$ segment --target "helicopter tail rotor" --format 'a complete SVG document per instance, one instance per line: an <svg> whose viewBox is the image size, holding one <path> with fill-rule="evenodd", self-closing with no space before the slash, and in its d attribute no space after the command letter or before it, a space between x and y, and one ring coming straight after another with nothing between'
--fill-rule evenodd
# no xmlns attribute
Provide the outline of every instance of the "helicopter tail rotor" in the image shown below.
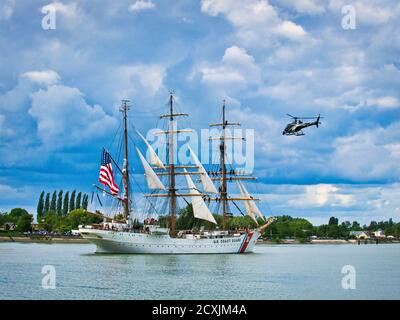
<svg viewBox="0 0 400 320"><path fill-rule="evenodd" d="M320 116L319 114L316 120L316 125L317 129L319 126L319 124L321 124L320 120Z"/></svg>

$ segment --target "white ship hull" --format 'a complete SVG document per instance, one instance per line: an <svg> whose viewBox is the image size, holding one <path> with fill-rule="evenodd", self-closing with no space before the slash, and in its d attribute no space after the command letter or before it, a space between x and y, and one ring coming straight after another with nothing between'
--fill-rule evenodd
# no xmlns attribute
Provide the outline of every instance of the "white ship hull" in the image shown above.
<svg viewBox="0 0 400 320"><path fill-rule="evenodd" d="M258 230L253 230L238 236L226 236L218 238L203 238L197 239L177 238L173 238L168 235L158 235L154 234L129 232L80 228L79 233L87 240L96 245L96 253L115 253L138 254L209 254L246 253L253 252L255 244L260 234Z"/></svg>

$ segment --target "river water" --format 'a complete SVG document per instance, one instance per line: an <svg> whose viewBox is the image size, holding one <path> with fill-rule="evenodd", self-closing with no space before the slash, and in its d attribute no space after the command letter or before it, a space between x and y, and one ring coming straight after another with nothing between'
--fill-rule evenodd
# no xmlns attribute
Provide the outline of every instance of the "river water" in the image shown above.
<svg viewBox="0 0 400 320"><path fill-rule="evenodd" d="M400 244L358 245L256 245L256 253L250 254L215 255L105 255L93 254L95 246L87 244L46 244L24 243L0 243L0 299L400 299ZM55 274L55 289L47 288L51 282L43 281L42 268L47 265L54 266ZM346 276L345 284L356 289L343 289L342 278ZM350 264L350 274L342 273L342 268Z"/></svg>

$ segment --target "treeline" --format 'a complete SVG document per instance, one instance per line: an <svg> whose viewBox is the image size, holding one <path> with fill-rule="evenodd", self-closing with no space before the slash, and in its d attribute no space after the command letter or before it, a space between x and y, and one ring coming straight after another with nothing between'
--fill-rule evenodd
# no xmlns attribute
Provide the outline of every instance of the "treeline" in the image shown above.
<svg viewBox="0 0 400 320"><path fill-rule="evenodd" d="M363 230L368 231L376 231L380 229L384 231L386 236L391 235L396 237L400 237L400 223L396 223L391 219L379 222L371 221L369 225L365 225L361 226L359 222L355 221L352 222L346 221L339 223L339 219L335 217L330 217L327 224L315 226L305 218L296 218L286 215L281 216L276 216L276 221L267 228L262 236L272 240L279 240L288 237L306 241L312 236L340 239L341 238L346 239L350 238L350 232ZM218 225L209 222L194 218L192 206L190 205L185 208L181 209L176 219L176 230L183 230L199 229L203 227L207 230L212 230L217 228L222 229L222 223L223 219L221 215L217 214L213 215ZM228 228L232 230L244 228L253 228L257 226L255 222L248 216L233 216L228 219ZM158 221L161 226L166 227L169 217L164 216L160 216ZM259 225L265 223L259 219Z"/></svg>
<svg viewBox="0 0 400 320"><path fill-rule="evenodd" d="M288 216L278 216L276 221L267 229L263 236L270 239L277 240L287 237L297 238L298 239L306 239L312 236L337 239L341 238L346 239L350 238L350 231L376 231L380 229L383 230L386 236L393 235L391 236L400 237L400 223L395 223L391 218L387 221L375 222L377 221L371 221L369 225L362 225L356 221L351 222L349 221L344 221L340 223L338 218L334 217L330 217L327 224L323 224L319 226L313 226L308 220L301 218L295 218Z"/></svg>
<svg viewBox="0 0 400 320"><path fill-rule="evenodd" d="M45 193L43 190L40 195L37 206L37 222L40 223L43 219L46 213L51 211L55 213L60 216L67 216L68 213L77 209L81 209L87 210L88 204L88 194L80 192L76 193L76 190L72 191L70 195L69 191L64 193L63 189L52 193Z"/></svg>

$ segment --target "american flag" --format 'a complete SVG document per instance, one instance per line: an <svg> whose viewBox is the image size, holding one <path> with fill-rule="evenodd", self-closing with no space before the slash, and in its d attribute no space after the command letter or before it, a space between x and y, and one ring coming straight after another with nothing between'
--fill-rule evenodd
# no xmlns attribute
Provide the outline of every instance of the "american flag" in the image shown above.
<svg viewBox="0 0 400 320"><path fill-rule="evenodd" d="M117 184L115 183L112 166L111 161L111 157L109 153L104 149L103 148L99 178L99 182L103 184L104 185L109 187L112 194L117 195L119 192L119 188Z"/></svg>

